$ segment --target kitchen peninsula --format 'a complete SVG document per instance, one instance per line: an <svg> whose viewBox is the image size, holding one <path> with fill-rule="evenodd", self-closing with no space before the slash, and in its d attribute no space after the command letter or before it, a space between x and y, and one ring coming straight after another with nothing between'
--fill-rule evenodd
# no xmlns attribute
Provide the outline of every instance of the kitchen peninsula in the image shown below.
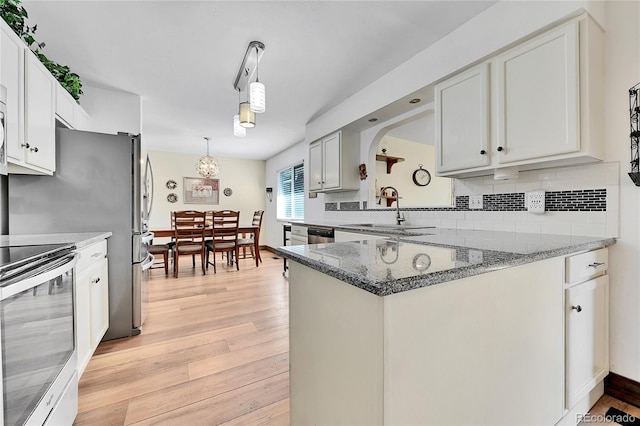
<svg viewBox="0 0 640 426"><path fill-rule="evenodd" d="M290 328L291 424L556 424L571 417L601 391L601 382L608 371L608 306L607 246L615 243L616 239L477 231L430 229L422 236L369 239L341 243L280 247L277 252L290 261ZM575 330L575 317L589 320L593 342L576 352L571 346L584 330ZM587 373L581 375L584 358L590 356ZM581 288L585 297L574 299Z"/></svg>

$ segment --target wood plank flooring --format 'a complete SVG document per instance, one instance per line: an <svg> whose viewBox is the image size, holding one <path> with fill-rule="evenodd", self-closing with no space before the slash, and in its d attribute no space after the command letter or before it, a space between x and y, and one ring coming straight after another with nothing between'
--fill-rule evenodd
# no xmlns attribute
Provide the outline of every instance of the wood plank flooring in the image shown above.
<svg viewBox="0 0 640 426"><path fill-rule="evenodd" d="M163 269L153 269L151 273L149 314L140 336L101 343L80 380L79 389L79 412L74 425L108 426L125 425L289 425L288 283L282 275L283 261L268 251L262 251L263 263L256 269L253 259L240 259L240 272L219 262L217 275L210 266L207 276L203 276L197 261L194 270L188 257L181 259L179 278L165 277Z"/></svg>

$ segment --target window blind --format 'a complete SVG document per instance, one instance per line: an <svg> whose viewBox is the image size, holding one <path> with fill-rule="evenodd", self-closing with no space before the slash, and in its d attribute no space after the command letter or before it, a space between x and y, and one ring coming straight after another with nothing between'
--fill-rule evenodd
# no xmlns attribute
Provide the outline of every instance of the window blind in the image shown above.
<svg viewBox="0 0 640 426"><path fill-rule="evenodd" d="M304 219L304 164L302 163L291 167L287 168L279 172L279 177L277 203L278 218L283 219Z"/></svg>

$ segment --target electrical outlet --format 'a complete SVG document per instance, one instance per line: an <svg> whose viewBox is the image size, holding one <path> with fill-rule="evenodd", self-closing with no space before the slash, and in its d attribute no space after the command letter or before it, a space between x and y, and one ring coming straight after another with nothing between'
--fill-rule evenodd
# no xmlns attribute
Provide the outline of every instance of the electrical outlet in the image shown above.
<svg viewBox="0 0 640 426"><path fill-rule="evenodd" d="M470 195L469 198L469 208L472 209L482 209L483 207L483 196L481 195Z"/></svg>
<svg viewBox="0 0 640 426"><path fill-rule="evenodd" d="M530 213L539 214L543 214L545 211L545 190L534 190L526 193L526 203L527 209Z"/></svg>

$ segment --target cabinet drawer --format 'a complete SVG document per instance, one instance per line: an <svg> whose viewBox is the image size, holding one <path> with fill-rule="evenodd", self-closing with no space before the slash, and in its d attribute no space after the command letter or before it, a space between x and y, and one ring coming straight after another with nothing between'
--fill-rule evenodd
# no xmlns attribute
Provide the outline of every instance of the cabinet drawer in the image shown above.
<svg viewBox="0 0 640 426"><path fill-rule="evenodd" d="M78 262L76 268L78 272L85 270L88 267L94 262L99 261L107 256L107 240L101 240L101 241L86 247L77 250L79 257Z"/></svg>
<svg viewBox="0 0 640 426"><path fill-rule="evenodd" d="M603 248L601 249L592 251L573 256L567 257L566 262L565 282L569 284L580 282L602 275L608 270L608 248Z"/></svg>

